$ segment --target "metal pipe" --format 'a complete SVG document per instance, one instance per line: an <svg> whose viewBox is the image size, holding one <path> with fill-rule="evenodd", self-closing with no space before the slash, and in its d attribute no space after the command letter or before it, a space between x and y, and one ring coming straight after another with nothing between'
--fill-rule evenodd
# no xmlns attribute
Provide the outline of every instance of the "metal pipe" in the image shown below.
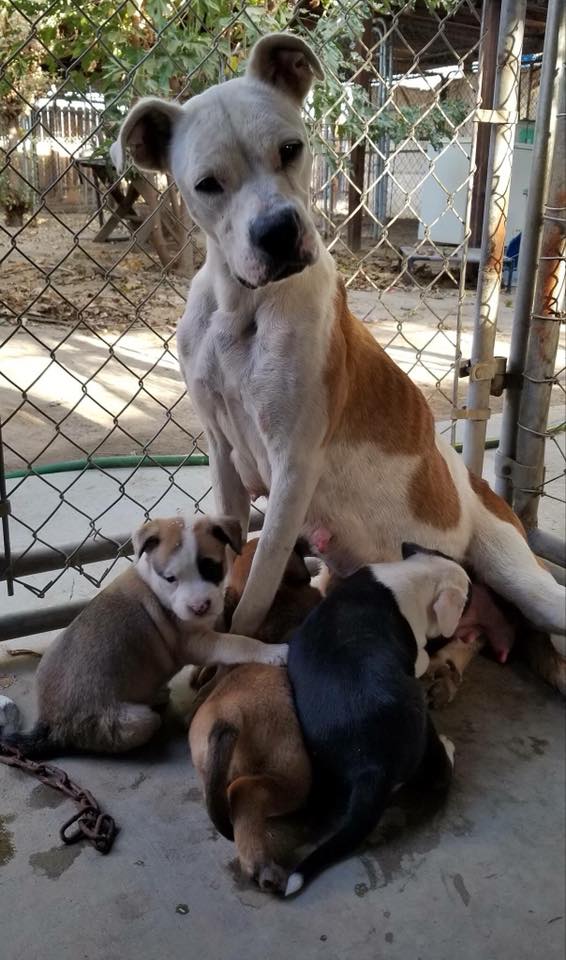
<svg viewBox="0 0 566 960"><path fill-rule="evenodd" d="M513 494L510 461L516 459L517 425L529 331L530 317L536 278L536 267L539 254L543 223L542 212L549 181L550 165L555 134L560 60L564 58L565 26L566 21L563 0L549 0L535 130L532 168L529 180L527 207L518 262L518 281L513 319L511 343L507 368L510 383L505 392L499 451L496 457L496 491L510 503Z"/></svg>
<svg viewBox="0 0 566 960"><path fill-rule="evenodd" d="M0 561L0 572L2 579L6 579L8 596L13 596L14 591L13 586L13 575L11 569L11 544L9 522L9 517L10 507L6 489L6 477L4 463L2 437L2 425L0 419L0 512L4 553L3 557Z"/></svg>
<svg viewBox="0 0 566 960"><path fill-rule="evenodd" d="M558 109L550 180L546 204L535 292L517 427L517 443L516 458L525 477L524 484L514 486L513 506L527 529L537 526L538 509L544 478L544 461L552 387L555 381L555 365L565 298L566 274L566 74L564 60L564 46L562 46L560 68Z"/></svg>
<svg viewBox="0 0 566 960"><path fill-rule="evenodd" d="M501 12L501 0L491 0L482 4L478 74L478 91L481 108L492 109L497 58L497 41ZM481 122L476 124L476 170L473 179L473 193L472 197L470 245L474 247L481 246L489 154L490 132L489 124Z"/></svg>
<svg viewBox="0 0 566 960"><path fill-rule="evenodd" d="M78 546L74 543L61 544L57 546L46 546L30 550L21 557L13 557L11 564L7 564L7 558L0 553L0 582L10 577L19 578L65 568L80 568L84 565L131 555L133 548L129 532L116 534L112 538L106 537L96 540L89 539L83 544ZM249 528L252 533L262 529L264 515L255 506L251 515ZM0 617L0 624L4 621Z"/></svg>
<svg viewBox="0 0 566 960"><path fill-rule="evenodd" d="M87 604L89 600L84 600L48 607L44 610L32 611L27 611L0 616L0 642L50 631L62 629L73 621Z"/></svg>
<svg viewBox="0 0 566 960"><path fill-rule="evenodd" d="M493 126L488 167L486 203L482 236L482 246L478 284L472 354L472 363L488 363L493 359L503 262L517 111L521 57L526 11L526 0L503 0L498 43L498 54L493 107L499 114ZM471 381L468 390L468 418L465 423L464 438L464 460L470 470L481 476L489 406L491 376L484 379Z"/></svg>
<svg viewBox="0 0 566 960"><path fill-rule="evenodd" d="M566 566L566 543L558 537L534 527L528 533L528 542L534 552L539 556L555 565L564 569Z"/></svg>

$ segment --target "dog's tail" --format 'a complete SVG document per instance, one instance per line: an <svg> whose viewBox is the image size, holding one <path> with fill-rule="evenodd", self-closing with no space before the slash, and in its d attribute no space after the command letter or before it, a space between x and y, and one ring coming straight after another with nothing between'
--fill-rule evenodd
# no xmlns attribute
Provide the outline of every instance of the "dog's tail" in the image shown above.
<svg viewBox="0 0 566 960"><path fill-rule="evenodd" d="M208 758L205 781L205 791L207 810L212 822L219 832L229 840L233 840L234 836L228 797L228 772L233 752L239 733L238 729L232 724L224 720L219 720L214 723L208 738Z"/></svg>
<svg viewBox="0 0 566 960"><path fill-rule="evenodd" d="M341 812L336 830L328 839L296 867L289 877L285 891L285 897L296 893L314 876L333 863L351 853L368 835L381 817L389 798L388 780L383 771L373 769L358 777L347 800L346 809Z"/></svg>

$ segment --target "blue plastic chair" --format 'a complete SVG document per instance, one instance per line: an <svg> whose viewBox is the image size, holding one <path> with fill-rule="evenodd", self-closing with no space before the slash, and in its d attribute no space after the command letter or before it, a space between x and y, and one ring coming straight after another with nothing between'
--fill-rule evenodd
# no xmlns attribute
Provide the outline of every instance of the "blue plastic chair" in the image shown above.
<svg viewBox="0 0 566 960"><path fill-rule="evenodd" d="M522 234L518 233L508 244L505 251L504 268L507 276L506 289L508 293L511 289L512 281L514 272L517 268Z"/></svg>

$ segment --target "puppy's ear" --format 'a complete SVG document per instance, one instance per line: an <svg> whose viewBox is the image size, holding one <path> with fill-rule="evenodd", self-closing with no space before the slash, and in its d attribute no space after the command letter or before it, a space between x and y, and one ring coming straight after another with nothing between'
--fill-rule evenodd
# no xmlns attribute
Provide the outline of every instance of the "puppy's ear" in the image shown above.
<svg viewBox="0 0 566 960"><path fill-rule="evenodd" d="M141 169L151 171L168 171L170 167L169 154L175 126L183 111L179 104L154 97L140 99L130 111L123 122L117 140L110 149L111 160L118 173L122 173L126 165L126 151L129 150L136 165Z"/></svg>
<svg viewBox="0 0 566 960"><path fill-rule="evenodd" d="M155 521L149 521L135 531L132 538L136 560L140 559L144 552L149 553L157 547L160 543L159 530L159 524Z"/></svg>
<svg viewBox="0 0 566 960"><path fill-rule="evenodd" d="M455 632L463 613L467 600L467 593L451 585L440 590L433 603L433 609L437 620L439 635L445 638L451 638Z"/></svg>
<svg viewBox="0 0 566 960"><path fill-rule="evenodd" d="M240 554L242 550L242 530L239 521L233 517L220 516L211 520L211 534L222 543L231 547L235 553Z"/></svg>
<svg viewBox="0 0 566 960"><path fill-rule="evenodd" d="M288 33L275 33L264 36L253 47L246 71L247 75L271 85L279 89L300 105L309 91L315 79L323 80L324 75L321 63L307 43L300 38Z"/></svg>

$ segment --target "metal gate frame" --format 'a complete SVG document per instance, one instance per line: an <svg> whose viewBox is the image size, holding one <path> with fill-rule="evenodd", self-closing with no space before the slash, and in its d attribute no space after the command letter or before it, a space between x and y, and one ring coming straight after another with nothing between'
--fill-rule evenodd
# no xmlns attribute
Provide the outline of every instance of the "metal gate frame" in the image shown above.
<svg viewBox="0 0 566 960"><path fill-rule="evenodd" d="M555 367L559 341L559 329L564 317L566 262L566 9L560 0L550 0L546 27L533 163L530 179L527 212L518 265L518 283L509 360L504 374L505 398L500 441L496 457L496 491L510 503L525 526L532 549L558 567L566 567L566 543L537 528L538 507L545 479L544 461L552 385L556 383ZM492 125L484 221L463 454L468 469L482 476L486 430L493 379L503 371L494 353L509 198L523 32L527 0L505 0L502 6L498 44L494 105L488 120Z"/></svg>

